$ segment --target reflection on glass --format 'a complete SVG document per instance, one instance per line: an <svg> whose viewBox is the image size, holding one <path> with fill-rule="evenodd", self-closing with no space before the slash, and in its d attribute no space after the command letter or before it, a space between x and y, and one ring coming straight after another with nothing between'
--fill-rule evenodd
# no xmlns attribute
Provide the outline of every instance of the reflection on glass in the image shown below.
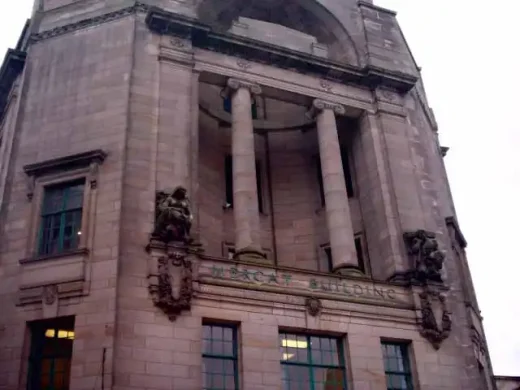
<svg viewBox="0 0 520 390"><path fill-rule="evenodd" d="M231 326L207 324L203 326L203 364L202 368L203 376L203 390L238 390L237 371L237 358L236 329Z"/></svg>
<svg viewBox="0 0 520 390"><path fill-rule="evenodd" d="M285 390L308 390L342 390L346 389L345 372L343 361L341 357L341 347L340 340L335 338L281 333L280 337L282 373L282 389Z"/></svg>

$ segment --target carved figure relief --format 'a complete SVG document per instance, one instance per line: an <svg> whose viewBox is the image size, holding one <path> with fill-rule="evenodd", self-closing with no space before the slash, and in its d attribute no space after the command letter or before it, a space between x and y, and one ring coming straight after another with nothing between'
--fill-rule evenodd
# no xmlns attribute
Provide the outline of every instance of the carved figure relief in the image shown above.
<svg viewBox="0 0 520 390"><path fill-rule="evenodd" d="M43 298L43 302L47 305L51 305L56 301L58 293L58 290L56 285L49 285L44 287L42 296Z"/></svg>
<svg viewBox="0 0 520 390"><path fill-rule="evenodd" d="M437 241L434 233L423 230L416 230L418 231L404 233L404 238L407 245L408 252L414 259L414 266L415 278L420 282L425 283L429 281L442 282L442 278L441 273L445 257L445 254L439 250Z"/></svg>
<svg viewBox="0 0 520 390"><path fill-rule="evenodd" d="M316 317L321 312L322 306L321 301L317 298L313 297L309 297L305 299L305 304L307 311L311 316Z"/></svg>
<svg viewBox="0 0 520 390"><path fill-rule="evenodd" d="M447 309L446 304L446 299L443 294L431 289L426 289L419 294L421 305L421 317L419 322L421 335L427 339L433 345L435 349L439 349L442 342L448 337L452 327L451 314Z"/></svg>
<svg viewBox="0 0 520 390"><path fill-rule="evenodd" d="M154 231L152 237L167 244L173 241L180 241L186 243L191 243L190 233L193 217L191 210L190 202L185 188L179 186L172 191L162 191L157 193L156 198L156 215Z"/></svg>
<svg viewBox="0 0 520 390"><path fill-rule="evenodd" d="M186 258L186 254L179 252L174 252L158 258L158 284L148 286L153 299L154 304L162 310L172 322L183 310L190 310L193 293L193 286L192 265L191 261Z"/></svg>

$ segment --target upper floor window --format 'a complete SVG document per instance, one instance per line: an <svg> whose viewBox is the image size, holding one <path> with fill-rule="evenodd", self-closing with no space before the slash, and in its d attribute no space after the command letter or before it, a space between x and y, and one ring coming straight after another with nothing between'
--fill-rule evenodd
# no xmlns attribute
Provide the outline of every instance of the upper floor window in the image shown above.
<svg viewBox="0 0 520 390"><path fill-rule="evenodd" d="M367 273L367 261L368 257L366 253L364 242L364 233L358 233L354 235L354 241L357 259L357 265L359 269L362 273ZM333 263L332 252L328 243L323 248L326 258L329 272L333 272Z"/></svg>
<svg viewBox="0 0 520 390"><path fill-rule="evenodd" d="M341 339L333 337L306 335L285 333L280 333L279 337L282 369L282 390L302 389L317 390L321 389L334 390L346 390L346 376Z"/></svg>
<svg viewBox="0 0 520 390"><path fill-rule="evenodd" d="M227 207L233 207L233 160L231 155L226 155L225 160L225 201ZM259 160L256 160L255 164L256 172L257 196L259 212L264 213L263 194L262 171L261 164Z"/></svg>
<svg viewBox="0 0 520 390"><path fill-rule="evenodd" d="M69 384L73 343L74 337L74 317L64 317L50 320L36 321L30 325L31 339L31 349L29 361L28 382L27 390L69 390Z"/></svg>
<svg viewBox="0 0 520 390"><path fill-rule="evenodd" d="M224 98L223 99L223 107L224 111L231 114L232 110L232 103L231 98L232 97L228 96ZM253 96L252 98L251 111L252 119L254 120L258 119L258 106L255 98Z"/></svg>
<svg viewBox="0 0 520 390"><path fill-rule="evenodd" d="M202 365L203 377L203 390L238 390L238 352L236 327L231 325L213 324L205 324L203 327L203 361Z"/></svg>
<svg viewBox="0 0 520 390"><path fill-rule="evenodd" d="M348 152L346 147L342 146L341 149L341 154L343 169L343 171L346 187L347 196L350 198L354 197L354 185L352 173L350 167ZM319 187L321 206L325 206L325 197L323 180L321 162L319 154L316 158L316 166L318 183Z"/></svg>
<svg viewBox="0 0 520 390"><path fill-rule="evenodd" d="M48 186L44 190L40 224L38 251L38 255L50 255L70 251L78 248L81 230L83 206L84 180Z"/></svg>
<svg viewBox="0 0 520 390"><path fill-rule="evenodd" d="M413 386L408 350L409 345L406 343L386 342L382 342L382 347L387 386L387 390L413 390Z"/></svg>

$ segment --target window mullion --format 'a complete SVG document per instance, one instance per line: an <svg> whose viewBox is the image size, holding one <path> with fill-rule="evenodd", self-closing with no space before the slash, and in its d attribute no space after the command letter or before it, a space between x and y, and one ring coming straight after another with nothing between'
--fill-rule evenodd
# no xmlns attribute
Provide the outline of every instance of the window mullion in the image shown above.
<svg viewBox="0 0 520 390"><path fill-rule="evenodd" d="M63 201L61 211L60 221L59 242L59 252L63 251L64 239L65 232L66 210L65 212L69 194L69 188L65 188L63 191Z"/></svg>
<svg viewBox="0 0 520 390"><path fill-rule="evenodd" d="M312 354L311 341L311 337L307 335L306 337L307 339L307 350L309 366L310 373L309 377L310 381L310 386L311 390L314 390L314 378L313 365Z"/></svg>

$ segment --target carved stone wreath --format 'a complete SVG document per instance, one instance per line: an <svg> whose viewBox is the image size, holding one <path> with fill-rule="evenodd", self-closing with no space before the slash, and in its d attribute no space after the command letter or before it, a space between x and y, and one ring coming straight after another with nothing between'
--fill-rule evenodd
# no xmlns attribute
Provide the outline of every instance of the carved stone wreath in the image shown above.
<svg viewBox="0 0 520 390"><path fill-rule="evenodd" d="M421 317L419 321L420 330L420 334L428 340L432 344L435 349L439 349L442 342L449 336L452 326L451 313L447 310L446 303L446 298L440 292L429 289L424 289L419 295L421 306ZM440 325L435 315L435 312L433 306L436 304L440 305L441 316L440 321Z"/></svg>
<svg viewBox="0 0 520 390"><path fill-rule="evenodd" d="M187 259L185 253L178 252L174 252L158 258L158 284L149 287L155 305L163 311L168 317L173 322L182 311L191 309L191 302L193 295L193 284L192 265L191 261ZM175 294L170 270L174 267L180 269L178 292Z"/></svg>

